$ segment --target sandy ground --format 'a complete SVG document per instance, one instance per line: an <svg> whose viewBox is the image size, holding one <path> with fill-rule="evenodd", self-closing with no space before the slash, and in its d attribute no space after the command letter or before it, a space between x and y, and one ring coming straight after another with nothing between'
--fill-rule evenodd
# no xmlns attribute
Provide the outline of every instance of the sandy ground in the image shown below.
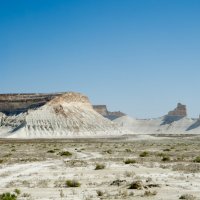
<svg viewBox="0 0 200 200"><path fill-rule="evenodd" d="M197 137L191 137L179 138L181 137L165 138L159 137L159 139L151 140L143 138L143 140L126 139L113 139L55 140L34 140L30 141L22 140L0 140L0 156L1 161L0 168L0 193L9 192L19 189L21 192L17 199L32 199L36 200L55 199L75 199L79 200L102 199L135 199L178 200L181 196L187 194L189 199L200 199L200 164L194 162L194 159L200 155L200 139ZM75 180L80 183L80 187L67 187L66 180ZM141 185L141 189L129 189L131 182L139 181ZM106 168L99 170L95 170L96 164L104 164ZM65 152L65 150L73 154L70 156L61 156L61 152ZM124 163L128 158L132 159L136 163L128 164ZM163 161L163 157L168 157L167 161Z"/></svg>

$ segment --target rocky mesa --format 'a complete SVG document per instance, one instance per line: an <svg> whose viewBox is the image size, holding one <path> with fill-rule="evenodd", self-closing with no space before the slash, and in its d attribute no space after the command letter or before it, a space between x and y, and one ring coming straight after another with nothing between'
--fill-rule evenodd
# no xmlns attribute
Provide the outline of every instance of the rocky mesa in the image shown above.
<svg viewBox="0 0 200 200"><path fill-rule="evenodd" d="M187 110L186 105L184 105L180 103L178 103L176 108L173 110L168 112L168 116L175 116L186 117L187 115Z"/></svg>
<svg viewBox="0 0 200 200"><path fill-rule="evenodd" d="M121 112L121 111L112 112L108 111L107 106L105 105L93 105L94 110L95 110L100 114L105 117L111 120L114 120L118 118L126 115L126 114Z"/></svg>
<svg viewBox="0 0 200 200"><path fill-rule="evenodd" d="M23 112L7 115L1 113L0 124L0 137L27 138L42 138L73 137L90 137L112 135L119 135L123 133L122 129L119 128L116 124L109 120L105 118L94 110L93 107L89 101L88 97L79 93L70 92L52 96L37 96L38 98L36 102L34 108L29 106L32 101L31 96L29 96L28 101L23 101L23 107L18 105L11 111L18 111L22 108ZM10 98L11 104L17 101L13 98ZM39 103L44 104L39 106L38 105ZM22 97L20 96L17 100L18 100ZM26 94L24 98L27 98Z"/></svg>
<svg viewBox="0 0 200 200"><path fill-rule="evenodd" d="M176 108L174 110L167 112L169 113L159 118L147 119L138 119L132 118L128 116L125 116L115 119L114 122L118 123L120 126L134 132L136 134L152 134L150 135L159 134L199 134L200 132L200 119L187 118L187 106L180 103L178 103Z"/></svg>
<svg viewBox="0 0 200 200"><path fill-rule="evenodd" d="M19 114L23 112L27 112L30 109L35 109L40 107L44 105L56 97L58 97L64 94L65 93L51 93L47 94L41 93L37 94L37 93L24 94L18 93L20 94L0 94L0 112L1 112L7 115ZM124 116L125 114L119 111L117 112L112 112L108 111L106 105L93 105L93 109L103 116L111 120Z"/></svg>

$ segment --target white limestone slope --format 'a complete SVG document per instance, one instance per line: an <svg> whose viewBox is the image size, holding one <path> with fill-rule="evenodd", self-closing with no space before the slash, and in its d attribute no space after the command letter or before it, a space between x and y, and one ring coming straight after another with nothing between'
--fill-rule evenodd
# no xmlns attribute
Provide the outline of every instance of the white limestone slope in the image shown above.
<svg viewBox="0 0 200 200"><path fill-rule="evenodd" d="M123 116L113 121L118 124L122 127L134 132L136 134L200 134L200 119L194 119L183 117L166 116L154 119L135 119L128 116Z"/></svg>
<svg viewBox="0 0 200 200"><path fill-rule="evenodd" d="M120 135L125 133L119 126L107 119L103 117L94 110L93 109L87 97L83 95L78 93L73 93L71 92L55 98L43 106L34 110L30 110L26 113L23 113L19 115L9 116L4 116L0 126L0 137L23 138L48 138L81 137L109 136L112 135Z"/></svg>

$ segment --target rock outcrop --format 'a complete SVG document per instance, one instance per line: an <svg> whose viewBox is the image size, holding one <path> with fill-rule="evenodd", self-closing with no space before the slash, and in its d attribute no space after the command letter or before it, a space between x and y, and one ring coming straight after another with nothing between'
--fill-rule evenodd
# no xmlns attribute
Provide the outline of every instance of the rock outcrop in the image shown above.
<svg viewBox="0 0 200 200"><path fill-rule="evenodd" d="M8 115L13 114L18 114L22 112L26 112L28 109L32 109L37 108L44 105L46 103L51 100L55 97L62 95L64 93L45 94L37 94L31 93L33 94L0 94L0 112L4 112L3 113Z"/></svg>
<svg viewBox="0 0 200 200"><path fill-rule="evenodd" d="M199 119L187 118L187 111L186 106L181 104L182 103L178 103L177 107L172 111L171 111L166 115L158 118L150 119L136 119L126 116L121 117L113 121L115 122L120 125L120 126L132 131L137 134L190 134L188 133L195 134L199 134L200 132L200 121Z"/></svg>
<svg viewBox="0 0 200 200"><path fill-rule="evenodd" d="M56 97L58 97L64 94L65 93L59 93L39 94L33 93L31 94L0 94L0 112L5 113L3 114L10 115L19 114L25 112L26 112L30 109L35 109L40 107L44 105ZM94 105L93 107L98 113L107 118L111 120L113 120L117 118L125 115L125 114L119 111L120 112L109 112L107 109L106 105Z"/></svg>
<svg viewBox="0 0 200 200"><path fill-rule="evenodd" d="M92 106L89 101L88 97L79 93L69 92L57 96L53 98L42 106L33 109L29 109L27 112L23 112L17 115L10 115L2 118L0 129L0 137L29 138L42 138L73 137L92 137L96 136L117 135L124 133L116 124L105 118L94 110Z"/></svg>
<svg viewBox="0 0 200 200"><path fill-rule="evenodd" d="M0 112L0 127L3 121L6 116L6 115Z"/></svg>
<svg viewBox="0 0 200 200"><path fill-rule="evenodd" d="M186 117L187 116L187 112L186 105L182 105L181 103L178 103L176 108L172 111L171 110L168 114L168 116L175 116Z"/></svg>
<svg viewBox="0 0 200 200"><path fill-rule="evenodd" d="M100 114L105 117L106 116L108 116L108 112L107 107L106 105L93 105L94 110Z"/></svg>
<svg viewBox="0 0 200 200"><path fill-rule="evenodd" d="M135 133L136 134L142 134L149 135L160 134L158 135L165 134L175 134L173 135L180 134L199 134L200 132L200 123L198 119L193 119L184 117L174 120L168 121L167 122L165 117L156 118L152 119L136 119L126 116L121 117L115 120L114 121L122 127ZM172 120L175 117L171 117ZM169 117L168 120L170 119Z"/></svg>
<svg viewBox="0 0 200 200"><path fill-rule="evenodd" d="M119 111L115 112L111 112L107 110L107 106L105 105L93 105L94 110L95 110L100 114L106 118L111 119L109 120L114 120L118 118L127 115Z"/></svg>

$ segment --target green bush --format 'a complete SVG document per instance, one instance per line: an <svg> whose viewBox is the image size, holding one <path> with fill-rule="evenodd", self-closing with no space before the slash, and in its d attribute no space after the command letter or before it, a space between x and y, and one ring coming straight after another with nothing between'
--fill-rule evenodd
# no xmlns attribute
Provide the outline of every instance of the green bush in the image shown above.
<svg viewBox="0 0 200 200"><path fill-rule="evenodd" d="M143 188L143 185L141 181L134 181L130 184L129 189L133 189L140 190Z"/></svg>
<svg viewBox="0 0 200 200"><path fill-rule="evenodd" d="M66 182L66 186L69 187L80 187L81 185L78 181L74 180L67 180Z"/></svg>
<svg viewBox="0 0 200 200"><path fill-rule="evenodd" d="M103 196L104 194L101 190L97 190L97 192L96 190L97 196Z"/></svg>
<svg viewBox="0 0 200 200"><path fill-rule="evenodd" d="M193 160L193 162L200 163L200 156L197 157Z"/></svg>
<svg viewBox="0 0 200 200"><path fill-rule="evenodd" d="M8 193L4 193L0 195L0 200L17 200L17 196L14 194Z"/></svg>
<svg viewBox="0 0 200 200"><path fill-rule="evenodd" d="M162 151L168 152L172 150L169 149L165 149Z"/></svg>
<svg viewBox="0 0 200 200"><path fill-rule="evenodd" d="M110 149L106 151L106 153L111 154L112 154L112 150Z"/></svg>
<svg viewBox="0 0 200 200"><path fill-rule="evenodd" d="M96 170L100 170L105 168L105 165L103 164L97 163L95 169Z"/></svg>
<svg viewBox="0 0 200 200"><path fill-rule="evenodd" d="M72 153L68 151L62 151L64 152L60 152L60 156L72 156Z"/></svg>
<svg viewBox="0 0 200 200"><path fill-rule="evenodd" d="M53 150L48 150L47 153L55 153L55 151Z"/></svg>
<svg viewBox="0 0 200 200"><path fill-rule="evenodd" d="M131 149L125 149L126 152L131 153L132 152Z"/></svg>
<svg viewBox="0 0 200 200"><path fill-rule="evenodd" d="M150 154L146 151L145 151L141 153L140 156L141 157L146 157Z"/></svg>
<svg viewBox="0 0 200 200"><path fill-rule="evenodd" d="M165 162L170 161L170 157L169 156L165 156L162 158L163 159L161 160Z"/></svg>
<svg viewBox="0 0 200 200"><path fill-rule="evenodd" d="M15 189L14 192L15 193L18 195L22 194L20 193L22 192L18 189Z"/></svg>
<svg viewBox="0 0 200 200"><path fill-rule="evenodd" d="M123 162L126 164L132 164L136 163L136 160L132 159L128 158L130 159L127 159Z"/></svg>
<svg viewBox="0 0 200 200"><path fill-rule="evenodd" d="M189 194L185 194L179 197L181 198L178 199L191 200L195 200L196 199L193 195Z"/></svg>

